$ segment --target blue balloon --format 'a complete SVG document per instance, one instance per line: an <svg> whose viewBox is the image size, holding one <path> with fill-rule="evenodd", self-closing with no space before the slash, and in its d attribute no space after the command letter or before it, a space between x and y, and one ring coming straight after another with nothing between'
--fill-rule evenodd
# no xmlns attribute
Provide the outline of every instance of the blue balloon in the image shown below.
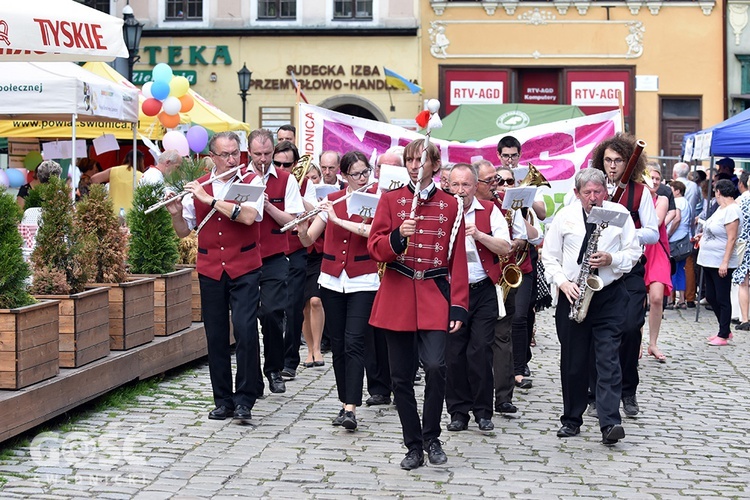
<svg viewBox="0 0 750 500"><path fill-rule="evenodd" d="M165 63L157 63L152 70L152 81L163 81L168 84L171 80L173 76L173 72L171 67Z"/></svg>
<svg viewBox="0 0 750 500"><path fill-rule="evenodd" d="M169 96L170 88L169 84L162 81L158 80L154 81L151 87L151 93L155 99L160 100L160 101L165 99Z"/></svg>
<svg viewBox="0 0 750 500"><path fill-rule="evenodd" d="M26 176L25 174L26 170L22 170L14 168L9 168L6 172L10 188L17 188L21 186L26 183Z"/></svg>

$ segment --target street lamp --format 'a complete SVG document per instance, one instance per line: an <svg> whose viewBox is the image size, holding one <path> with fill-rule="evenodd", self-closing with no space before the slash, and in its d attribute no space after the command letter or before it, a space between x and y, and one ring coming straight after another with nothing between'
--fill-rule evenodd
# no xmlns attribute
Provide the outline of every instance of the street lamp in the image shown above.
<svg viewBox="0 0 750 500"><path fill-rule="evenodd" d="M133 81L133 66L141 57L137 54L144 25L135 18L132 7L128 3L123 9L123 16L124 20L123 31L123 38L129 54L127 61L128 65L128 81Z"/></svg>
<svg viewBox="0 0 750 500"><path fill-rule="evenodd" d="M251 81L252 72L248 70L244 62L242 69L237 72L238 76L240 92L238 95L241 97L243 103L242 108L242 121L246 123L246 101Z"/></svg>

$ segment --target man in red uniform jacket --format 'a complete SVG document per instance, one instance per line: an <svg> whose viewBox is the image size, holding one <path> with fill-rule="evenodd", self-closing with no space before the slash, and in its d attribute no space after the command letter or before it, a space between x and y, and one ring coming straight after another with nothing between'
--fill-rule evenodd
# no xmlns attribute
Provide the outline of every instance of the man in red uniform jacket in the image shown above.
<svg viewBox="0 0 750 500"><path fill-rule="evenodd" d="M441 430L440 423L445 393L446 364L445 359L446 332L457 332L468 315L468 272L465 248L465 236L462 204L454 197L437 188L431 178L441 168L440 153L434 145L429 145L421 179L419 173L424 141L419 138L405 147L404 158L411 180L408 186L383 194L376 211L368 244L369 253L377 262L387 262L387 267L373 305L370 324L383 331L387 341L391 377L396 406L402 426L407 453L401 464L402 469L410 470L423 465L425 448L431 464L441 464L448 461L439 440ZM414 377L417 367L417 353L425 370L426 378L423 420L420 424L413 386ZM413 219L410 215L414 191L418 191L419 200Z"/></svg>
<svg viewBox="0 0 750 500"><path fill-rule="evenodd" d="M209 419L222 420L233 417L244 420L250 419L252 406L260 395L257 389L256 375L259 370L259 337L257 321L261 259L259 244L259 223L263 215L263 197L255 205L248 202L240 204L224 199L233 182L260 184L260 178L244 169L233 176L229 174L202 187L200 183L226 172L235 167L240 159L240 139L233 131L214 134L207 146L215 166L214 172L188 184L184 187L190 194L182 200L167 204L177 236L186 237L193 228L205 221L198 236L197 270L199 275L202 311L207 341L209 369L216 408L209 413ZM229 335L230 307L236 345L237 373L233 391Z"/></svg>

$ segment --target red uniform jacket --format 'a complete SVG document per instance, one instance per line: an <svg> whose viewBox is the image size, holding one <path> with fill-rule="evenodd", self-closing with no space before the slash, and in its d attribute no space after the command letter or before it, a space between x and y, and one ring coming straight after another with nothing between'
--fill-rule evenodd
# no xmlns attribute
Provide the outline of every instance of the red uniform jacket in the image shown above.
<svg viewBox="0 0 750 500"><path fill-rule="evenodd" d="M262 264L259 245L260 236L259 223L255 222L249 226L239 222L231 221L229 217L217 212L209 220L200 231L198 238L198 248L196 268L198 273L218 281L224 271L233 279L261 267ZM210 205L205 204L195 199L196 220L200 223L207 215L211 209ZM249 184L256 175L250 172L241 182ZM209 195L213 195L212 185L208 184L205 189ZM203 182L209 179L210 175L206 175L197 180Z"/></svg>
<svg viewBox="0 0 750 500"><path fill-rule="evenodd" d="M369 256L367 244L368 239L351 232L329 221L325 230L323 258L321 266L321 272L337 277L341 275L341 273L345 268L349 278L377 272L377 263ZM345 201L333 206L336 215L343 220L349 220L357 223L364 222L363 218L358 215L348 216ZM328 197L332 202L346 195L346 189L332 194Z"/></svg>
<svg viewBox="0 0 750 500"><path fill-rule="evenodd" d="M400 236L399 227L410 215L413 193L410 185L383 194L379 202L373 222L368 243L369 253L375 261L388 263L373 305L369 323L375 327L396 331L411 332L419 330L448 330L450 320L466 321L468 317L468 271L465 242L463 207L454 197L434 187L426 200L420 200L416 210L417 232L405 242ZM448 258L449 242L453 225L456 217L460 217L460 226L454 242L452 256Z"/></svg>
<svg viewBox="0 0 750 500"><path fill-rule="evenodd" d="M260 224L261 246L260 244L261 257L264 258L281 253L289 253L289 236L280 231L281 227L271 216L264 216L263 220ZM285 195L288 178L290 174L282 169L276 169L277 177L269 175L265 192L268 196L269 202L281 210L285 210Z"/></svg>
<svg viewBox="0 0 750 500"><path fill-rule="evenodd" d="M494 284L497 283L501 274L501 269L499 256L488 249L484 245L477 241L475 241L482 267ZM490 218L494 205L491 201L478 200L485 210L474 210L475 220L475 225L477 230L492 236L492 231L490 223Z"/></svg>

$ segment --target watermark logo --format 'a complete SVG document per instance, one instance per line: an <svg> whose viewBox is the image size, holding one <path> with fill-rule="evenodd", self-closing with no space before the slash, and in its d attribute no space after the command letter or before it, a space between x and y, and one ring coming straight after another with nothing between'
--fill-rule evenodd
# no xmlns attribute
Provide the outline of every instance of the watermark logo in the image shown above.
<svg viewBox="0 0 750 500"><path fill-rule="evenodd" d="M145 450L148 449L146 435L140 432L128 432L115 430L105 432L95 435L80 431L63 433L55 432L44 432L36 436L30 445L31 458L36 465L42 467L68 467L76 469L90 468L99 469L122 465L140 466L146 464Z"/></svg>
<svg viewBox="0 0 750 500"><path fill-rule="evenodd" d="M496 126L501 129L508 131L523 128L529 125L530 121L529 115L522 111L515 110L513 111L509 111L499 116L496 121Z"/></svg>

